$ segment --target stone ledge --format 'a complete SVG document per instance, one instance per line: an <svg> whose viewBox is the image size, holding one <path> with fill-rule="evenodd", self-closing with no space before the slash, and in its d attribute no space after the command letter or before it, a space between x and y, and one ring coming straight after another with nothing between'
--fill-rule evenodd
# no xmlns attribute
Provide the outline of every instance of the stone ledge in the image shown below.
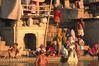
<svg viewBox="0 0 99 66"><path fill-rule="evenodd" d="M36 59L37 58L32 58L22 57L24 58L20 57L22 58L2 58L0 59L0 63L2 62L6 63L4 62L33 62L34 63ZM78 59L80 60L97 60L97 57L84 56L83 56ZM49 62L60 62L60 57L48 57Z"/></svg>

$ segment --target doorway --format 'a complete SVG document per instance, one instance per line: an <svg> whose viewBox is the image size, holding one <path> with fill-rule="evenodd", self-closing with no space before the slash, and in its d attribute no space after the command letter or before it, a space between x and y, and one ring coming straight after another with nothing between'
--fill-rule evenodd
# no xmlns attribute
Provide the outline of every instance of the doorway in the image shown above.
<svg viewBox="0 0 99 66"><path fill-rule="evenodd" d="M33 50L36 50L36 38L35 34L29 33L27 34L25 34L24 38L25 48Z"/></svg>

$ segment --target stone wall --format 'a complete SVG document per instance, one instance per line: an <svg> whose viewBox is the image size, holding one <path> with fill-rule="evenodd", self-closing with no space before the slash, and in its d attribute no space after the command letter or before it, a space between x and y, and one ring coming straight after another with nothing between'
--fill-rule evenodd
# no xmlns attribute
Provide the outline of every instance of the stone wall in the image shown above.
<svg viewBox="0 0 99 66"><path fill-rule="evenodd" d="M98 30L99 26L99 19L97 20L93 20L85 21L85 30L84 28L85 32L85 38L87 41L87 43L92 44L92 45L98 42L99 42L99 28Z"/></svg>
<svg viewBox="0 0 99 66"><path fill-rule="evenodd" d="M93 45L98 42L99 42L99 19L93 19L89 18L91 19L86 19L82 22L85 22L85 26L84 30L85 36L84 34L84 39L87 45L88 44ZM63 22L62 25L63 29L64 27L67 28L73 28L76 32L77 33L76 29L77 23L77 21L75 20L71 20L73 21Z"/></svg>
<svg viewBox="0 0 99 66"><path fill-rule="evenodd" d="M11 45L14 41L14 32L13 28L7 27L0 27L0 33L4 41L5 40L6 41L6 45Z"/></svg>

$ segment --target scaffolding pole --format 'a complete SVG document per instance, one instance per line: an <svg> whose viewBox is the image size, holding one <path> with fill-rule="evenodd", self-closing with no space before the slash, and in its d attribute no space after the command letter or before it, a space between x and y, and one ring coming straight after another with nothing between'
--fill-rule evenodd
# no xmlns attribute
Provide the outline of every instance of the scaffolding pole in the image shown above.
<svg viewBox="0 0 99 66"><path fill-rule="evenodd" d="M48 21L46 25L45 33L44 40L44 45L46 46L47 37L48 33L49 22L50 20L50 16L52 5L52 0L51 0L49 9L48 14Z"/></svg>

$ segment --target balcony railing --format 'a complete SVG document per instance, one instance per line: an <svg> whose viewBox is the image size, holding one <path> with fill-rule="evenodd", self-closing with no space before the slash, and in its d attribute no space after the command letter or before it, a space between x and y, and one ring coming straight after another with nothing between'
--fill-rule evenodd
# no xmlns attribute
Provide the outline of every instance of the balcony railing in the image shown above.
<svg viewBox="0 0 99 66"><path fill-rule="evenodd" d="M50 8L51 6L51 13L53 12L53 9L51 5L42 5L36 6L38 5L33 6L31 5L27 5L23 4L22 6L23 10L24 13L24 11L29 13L28 14L28 15L35 16L53 16L53 14L50 14L49 15ZM32 13L33 10L35 13ZM32 9L33 7L34 9L35 10Z"/></svg>

